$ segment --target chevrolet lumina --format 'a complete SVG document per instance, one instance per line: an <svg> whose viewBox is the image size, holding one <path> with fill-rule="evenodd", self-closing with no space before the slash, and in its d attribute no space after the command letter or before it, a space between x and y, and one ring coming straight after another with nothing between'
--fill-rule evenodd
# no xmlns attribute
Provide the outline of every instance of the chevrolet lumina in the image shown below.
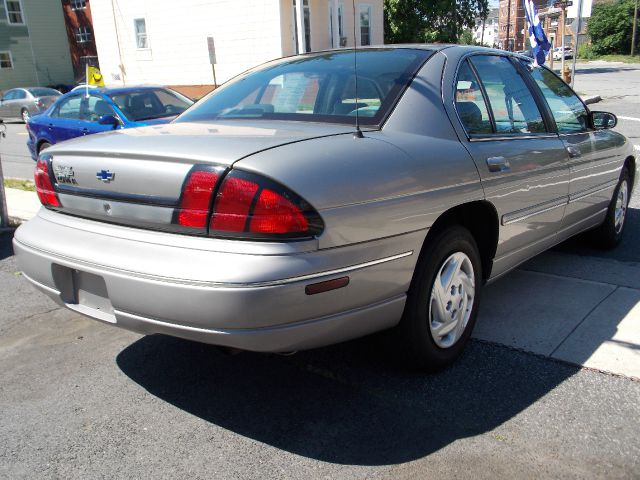
<svg viewBox="0 0 640 480"><path fill-rule="evenodd" d="M54 145L38 156L35 178L43 209L15 233L14 248L25 277L60 304L98 320L142 333L161 333L244 350L278 352L319 347L387 329L412 366L434 370L450 364L461 352L473 329L483 285L501 276L529 258L578 233L589 229L605 248L617 245L624 231L626 207L637 175L633 148L622 135L611 130L617 121L613 114L590 111L580 98L549 69L532 65L530 59L501 51L465 46L408 45L347 51L313 53L270 62L238 76L184 112L170 124L116 131Z"/></svg>

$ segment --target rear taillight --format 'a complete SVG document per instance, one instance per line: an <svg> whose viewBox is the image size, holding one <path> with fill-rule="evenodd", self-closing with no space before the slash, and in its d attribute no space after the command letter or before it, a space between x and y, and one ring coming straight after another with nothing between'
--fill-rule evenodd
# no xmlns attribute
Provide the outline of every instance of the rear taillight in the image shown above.
<svg viewBox="0 0 640 480"><path fill-rule="evenodd" d="M210 223L210 235L222 235L253 238L295 238L319 235L323 229L323 223L317 212L305 201L297 195L279 184L258 175L239 171L232 171L227 175L219 189Z"/></svg>
<svg viewBox="0 0 640 480"><path fill-rule="evenodd" d="M39 159L36 164L34 176L37 194L42 204L46 206L60 207L60 203L53 186L49 172L49 165L47 161L43 159Z"/></svg>
<svg viewBox="0 0 640 480"><path fill-rule="evenodd" d="M201 229L206 228L209 219L209 215L213 191L221 174L221 170L203 167L194 167L190 172L183 187L182 193L177 214L177 223L182 226Z"/></svg>
<svg viewBox="0 0 640 480"><path fill-rule="evenodd" d="M323 223L317 212L304 200L286 188L266 178L255 174L233 170L224 177L222 169L211 167L195 166L187 176L174 219L175 223L196 233L208 233L213 236L254 239L283 239L307 237L318 235L323 231Z"/></svg>

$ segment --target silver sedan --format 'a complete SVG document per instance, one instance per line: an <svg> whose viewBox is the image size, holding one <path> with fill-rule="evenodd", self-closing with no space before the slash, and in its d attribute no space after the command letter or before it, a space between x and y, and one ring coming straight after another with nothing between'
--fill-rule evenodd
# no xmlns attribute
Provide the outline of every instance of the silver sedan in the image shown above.
<svg viewBox="0 0 640 480"><path fill-rule="evenodd" d="M48 108L61 96L60 92L51 88L39 87L31 87L27 88L15 88L4 92L0 98L0 118L4 120L13 119L21 120L26 123L31 116L40 113Z"/></svg>
<svg viewBox="0 0 640 480"><path fill-rule="evenodd" d="M62 305L104 322L143 333L162 333L252 351L278 352L319 347L386 329L412 366L435 371L458 358L474 327L482 287L533 256L579 232L590 230L602 247L615 247L623 234L628 201L637 176L635 152L625 138L613 130L615 115L591 111L569 87L549 69L533 66L530 59L501 51L466 46L412 45L314 53L270 62L238 76L186 111L171 124L118 131L55 145L40 156L36 168L37 192L44 206L36 218L20 227L13 238L16 255L26 278Z"/></svg>

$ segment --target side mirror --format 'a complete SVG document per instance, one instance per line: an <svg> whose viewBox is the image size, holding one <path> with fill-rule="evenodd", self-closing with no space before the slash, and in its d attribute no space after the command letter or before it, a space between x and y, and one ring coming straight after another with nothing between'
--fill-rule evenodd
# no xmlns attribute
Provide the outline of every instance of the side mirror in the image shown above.
<svg viewBox="0 0 640 480"><path fill-rule="evenodd" d="M114 129L118 127L120 124L119 120L113 115L104 115L100 117L99 116L98 122L99 124L104 125L111 125Z"/></svg>
<svg viewBox="0 0 640 480"><path fill-rule="evenodd" d="M617 118L614 114L607 112L595 111L591 113L591 118L593 127L597 130L608 129L614 128L617 124Z"/></svg>

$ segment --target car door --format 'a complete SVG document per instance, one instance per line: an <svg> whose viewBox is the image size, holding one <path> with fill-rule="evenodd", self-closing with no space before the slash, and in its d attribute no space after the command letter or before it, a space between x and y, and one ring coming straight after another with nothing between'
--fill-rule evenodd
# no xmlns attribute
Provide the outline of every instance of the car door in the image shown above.
<svg viewBox="0 0 640 480"><path fill-rule="evenodd" d="M12 117L11 112L12 101L15 100L16 90L10 90L5 92L0 103L0 117L4 119Z"/></svg>
<svg viewBox="0 0 640 480"><path fill-rule="evenodd" d="M83 135L84 122L81 118L81 113L83 106L83 93L77 93L61 99L59 103L50 114L48 128L56 143Z"/></svg>
<svg viewBox="0 0 640 480"><path fill-rule="evenodd" d="M27 100L27 92L22 89L15 89L13 98L10 103L9 108L9 115L14 118L22 118L21 113L22 109L25 104Z"/></svg>
<svg viewBox="0 0 640 480"><path fill-rule="evenodd" d="M592 128L587 107L568 85L546 67L531 68L531 74L549 107L555 122L560 138L567 150L571 177L569 191L569 201L563 223L566 236L597 224L603 219L618 179L621 160L616 154L622 140L619 135L609 130L596 130Z"/></svg>
<svg viewBox="0 0 640 480"><path fill-rule="evenodd" d="M542 100L532 89L534 85L530 77L507 56L495 54L474 54L462 59L453 82L453 97L447 108L452 108L455 116L454 127L460 130L459 136L476 163L487 200L496 208L500 223L499 240L492 275L498 275L556 242L556 232L562 221L569 191L569 169L564 145L552 128Z"/></svg>

